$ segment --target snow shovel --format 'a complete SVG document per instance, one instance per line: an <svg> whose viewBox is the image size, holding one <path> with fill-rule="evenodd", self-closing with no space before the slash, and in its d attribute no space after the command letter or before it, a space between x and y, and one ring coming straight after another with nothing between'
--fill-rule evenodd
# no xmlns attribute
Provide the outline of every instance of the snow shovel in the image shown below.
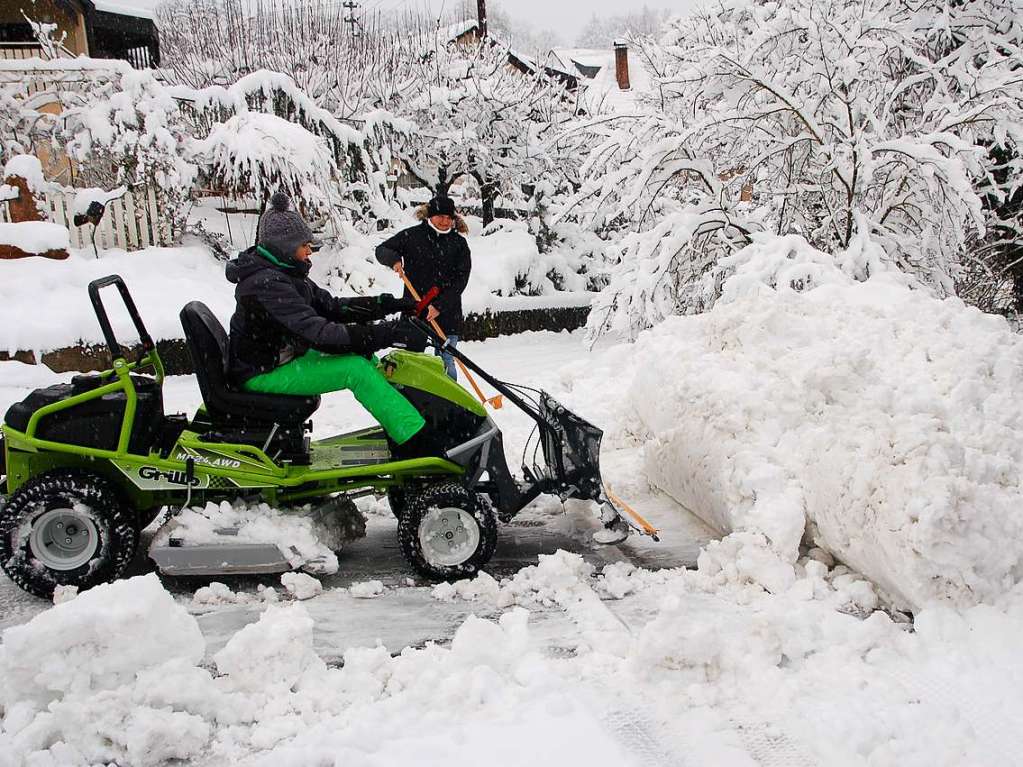
<svg viewBox="0 0 1023 767"><path fill-rule="evenodd" d="M456 362L459 368L468 381L481 402L495 409L501 409L503 405L503 397L499 394L491 398L487 399L481 389L462 361L456 358ZM406 275L400 262L397 262L396 269L412 297L418 302L422 302L422 299ZM447 336L435 320L429 320L432 327L442 341L447 341Z"/></svg>

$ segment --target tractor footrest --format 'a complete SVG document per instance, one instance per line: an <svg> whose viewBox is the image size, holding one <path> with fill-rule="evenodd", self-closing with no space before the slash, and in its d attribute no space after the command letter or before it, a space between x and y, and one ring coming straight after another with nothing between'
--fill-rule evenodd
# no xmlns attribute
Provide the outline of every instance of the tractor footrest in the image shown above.
<svg viewBox="0 0 1023 767"><path fill-rule="evenodd" d="M227 544L206 544L153 547L149 553L161 573L173 576L241 575L282 573L294 569L275 544L231 543Z"/></svg>

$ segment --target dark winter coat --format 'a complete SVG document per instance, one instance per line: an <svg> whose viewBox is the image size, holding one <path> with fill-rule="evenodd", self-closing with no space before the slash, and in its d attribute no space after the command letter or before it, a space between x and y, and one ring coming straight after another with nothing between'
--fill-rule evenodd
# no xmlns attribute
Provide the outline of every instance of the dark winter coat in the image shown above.
<svg viewBox="0 0 1023 767"><path fill-rule="evenodd" d="M280 260L264 249L252 247L227 264L226 278L235 285L236 309L230 323L230 377L237 385L260 373L267 372L300 356L310 349L331 353L364 353L373 349L372 334L366 326L355 324L383 318L389 312L396 311L395 307L381 302L380 297L338 298L319 287L308 277L310 264L292 259Z"/></svg>
<svg viewBox="0 0 1023 767"><path fill-rule="evenodd" d="M402 230L377 247L375 256L379 262L389 267L403 259L405 274L421 296L436 286L440 292L433 304L440 313L437 321L446 334L461 335L464 320L462 306L462 294L466 287L471 269L470 249L466 240L457 230L441 235L425 220L418 225ZM410 297L406 288L405 297Z"/></svg>

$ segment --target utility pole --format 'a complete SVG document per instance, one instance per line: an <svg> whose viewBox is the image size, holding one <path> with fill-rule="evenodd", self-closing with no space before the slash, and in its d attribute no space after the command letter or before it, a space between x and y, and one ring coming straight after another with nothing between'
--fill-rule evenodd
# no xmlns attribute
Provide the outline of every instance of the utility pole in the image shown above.
<svg viewBox="0 0 1023 767"><path fill-rule="evenodd" d="M479 36L482 41L487 35L487 25L486 0L477 0Z"/></svg>
<svg viewBox="0 0 1023 767"><path fill-rule="evenodd" d="M360 31L355 13L359 7L359 3L354 0L345 0L342 4L346 12L344 23L350 26L351 34L353 38L358 36Z"/></svg>

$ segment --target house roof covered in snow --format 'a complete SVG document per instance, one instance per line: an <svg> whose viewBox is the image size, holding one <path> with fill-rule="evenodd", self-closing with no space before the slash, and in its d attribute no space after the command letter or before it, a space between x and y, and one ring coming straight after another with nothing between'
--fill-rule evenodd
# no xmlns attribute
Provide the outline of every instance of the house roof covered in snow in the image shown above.
<svg viewBox="0 0 1023 767"><path fill-rule="evenodd" d="M611 46L605 49L575 48L559 48L551 50L547 66L570 67L579 74L580 84L586 88L592 99L615 111L634 110L638 95L650 92L654 86L649 73L633 50L629 50L629 71L630 89L624 92L619 88L616 77L615 52Z"/></svg>
<svg viewBox="0 0 1023 767"><path fill-rule="evenodd" d="M154 19L157 7L164 0L90 0L97 11L146 19Z"/></svg>
<svg viewBox="0 0 1023 767"><path fill-rule="evenodd" d="M558 65L548 60L542 65L535 59L516 50L505 43L494 33L488 31L487 38L492 44L507 48L508 63L525 74L531 74L541 71L547 76L565 85L570 91L578 87L578 73L570 66ZM449 27L447 31L449 42L459 42L471 34L478 33L478 22L474 20L468 20Z"/></svg>

